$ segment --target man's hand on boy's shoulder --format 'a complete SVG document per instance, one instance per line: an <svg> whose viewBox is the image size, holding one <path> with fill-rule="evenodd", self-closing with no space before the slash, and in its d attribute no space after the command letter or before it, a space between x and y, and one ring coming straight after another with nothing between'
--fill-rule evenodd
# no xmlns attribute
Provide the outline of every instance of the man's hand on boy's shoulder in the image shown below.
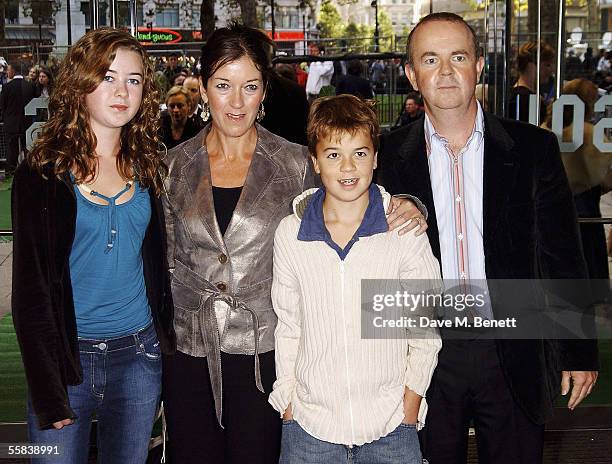
<svg viewBox="0 0 612 464"><path fill-rule="evenodd" d="M416 228L416 236L424 234L428 227L425 217L416 205L410 200L406 198L398 198L392 197L387 210L387 220L389 227L389 232L399 228L398 234L403 235Z"/></svg>

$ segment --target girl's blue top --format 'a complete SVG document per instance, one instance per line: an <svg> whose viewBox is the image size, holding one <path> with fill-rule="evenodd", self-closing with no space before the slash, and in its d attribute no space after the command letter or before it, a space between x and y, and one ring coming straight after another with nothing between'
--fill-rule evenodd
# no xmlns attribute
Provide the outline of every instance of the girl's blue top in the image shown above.
<svg viewBox="0 0 612 464"><path fill-rule="evenodd" d="M102 339L119 337L134 333L150 324L152 319L147 297L143 271L142 250L143 239L151 217L151 206L148 190L140 187L137 181L112 197L107 197L94 191L89 194L82 193L78 186L74 185L77 202L77 214L75 235L70 257L70 271L78 334L79 338ZM129 189L135 189L134 194L127 202L117 205L116 200ZM88 200L85 195L96 196L105 200L107 204L101 205Z"/></svg>

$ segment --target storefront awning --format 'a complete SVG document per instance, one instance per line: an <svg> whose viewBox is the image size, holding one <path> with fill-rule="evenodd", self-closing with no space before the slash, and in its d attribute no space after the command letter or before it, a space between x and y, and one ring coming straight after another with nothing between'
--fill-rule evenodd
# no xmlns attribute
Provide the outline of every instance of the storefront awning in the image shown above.
<svg viewBox="0 0 612 464"><path fill-rule="evenodd" d="M5 41L40 41L42 36L42 41L55 41L55 34L53 33L44 26L39 32L39 27L35 25L27 27L19 26L21 27L12 27L9 25L5 25Z"/></svg>

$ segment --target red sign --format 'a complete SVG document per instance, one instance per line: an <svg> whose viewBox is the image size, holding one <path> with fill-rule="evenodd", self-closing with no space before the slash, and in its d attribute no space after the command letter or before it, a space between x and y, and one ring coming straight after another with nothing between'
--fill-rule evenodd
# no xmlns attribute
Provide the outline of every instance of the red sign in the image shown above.
<svg viewBox="0 0 612 464"><path fill-rule="evenodd" d="M138 27L137 38L143 45L158 44L168 44L180 42L182 40L182 36L180 33L173 30L161 28L154 28Z"/></svg>
<svg viewBox="0 0 612 464"><path fill-rule="evenodd" d="M274 40L277 41L304 41L304 35L303 31L275 31L275 35ZM269 37L272 37L271 31L266 31Z"/></svg>
<svg viewBox="0 0 612 464"><path fill-rule="evenodd" d="M275 40L282 41L304 41L304 33L300 31L275 31ZM202 36L200 31L192 31L192 37L197 40L201 40ZM272 36L271 31L266 31L268 36L270 37Z"/></svg>

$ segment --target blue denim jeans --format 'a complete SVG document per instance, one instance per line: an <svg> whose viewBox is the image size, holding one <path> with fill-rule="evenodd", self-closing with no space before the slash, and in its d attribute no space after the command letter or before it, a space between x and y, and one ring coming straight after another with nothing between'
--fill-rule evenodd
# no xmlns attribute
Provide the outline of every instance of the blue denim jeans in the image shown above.
<svg viewBox="0 0 612 464"><path fill-rule="evenodd" d="M294 419L290 421L283 421L282 434L280 464L422 464L422 457L415 425L400 424L397 428L384 437L367 444L352 447L326 442L315 438L308 434Z"/></svg>
<svg viewBox="0 0 612 464"><path fill-rule="evenodd" d="M97 417L98 464L142 464L146 461L149 442L161 392L161 351L153 324L134 334L120 338L101 340L79 339L79 349L84 381L80 385L68 386L69 402L77 417L72 425L57 429L40 430L29 400L28 405L28 426L31 443L57 444L61 446L62 458L36 459L31 462L44 463L87 464L92 417Z"/></svg>

